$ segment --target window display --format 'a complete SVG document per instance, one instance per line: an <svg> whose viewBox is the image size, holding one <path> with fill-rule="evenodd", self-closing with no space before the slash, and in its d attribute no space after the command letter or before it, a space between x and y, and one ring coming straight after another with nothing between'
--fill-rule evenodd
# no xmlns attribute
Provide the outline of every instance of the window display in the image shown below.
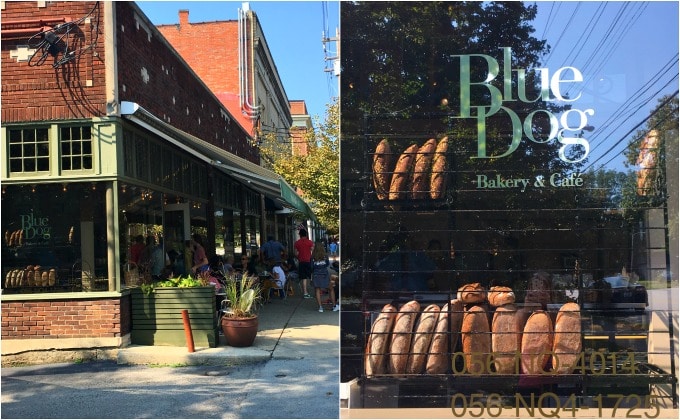
<svg viewBox="0 0 680 420"><path fill-rule="evenodd" d="M5 240L2 252L3 293L35 293L108 290L104 183L66 183L62 184L9 185L3 187L3 200L12 199L14 203L3 207L2 218Z"/></svg>
<svg viewBox="0 0 680 420"><path fill-rule="evenodd" d="M678 36L677 4L541 2L537 4L460 2L343 2L342 189L343 285L341 379L350 389L347 408L449 408L455 417L555 416L571 409L597 417L622 417L612 411L624 406L633 415L659 416L659 408L677 408L677 351L674 347L678 289L677 180L678 133L677 46L640 48L638 44ZM630 18L635 40L619 31L618 42L627 55L594 31L578 40L568 22L586 18L623 32L618 14ZM563 34L555 33L549 18L565 19ZM569 36L573 49L560 44L561 38ZM664 26L656 21L669 13L673 15ZM633 49L643 57L629 59Z"/></svg>

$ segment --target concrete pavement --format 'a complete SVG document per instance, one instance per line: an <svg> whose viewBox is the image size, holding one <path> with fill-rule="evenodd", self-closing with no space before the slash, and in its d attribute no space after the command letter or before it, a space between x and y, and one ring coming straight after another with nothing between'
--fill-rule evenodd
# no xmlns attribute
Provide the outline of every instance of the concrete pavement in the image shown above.
<svg viewBox="0 0 680 420"><path fill-rule="evenodd" d="M191 354L185 347L149 346L131 346L118 351L117 363L111 360L97 360L86 363L58 363L2 368L2 418L313 418L339 419L339 313L328 311L319 314L315 299L303 299L298 294L283 301L275 299L260 310L259 333L252 348L233 348L222 343L218 348L198 348Z"/></svg>
<svg viewBox="0 0 680 420"><path fill-rule="evenodd" d="M220 335L220 343L216 348L196 347L194 353L189 353L187 347L153 346L142 346L134 345L118 350L117 360L118 364L188 365L236 365L259 362L274 359L307 359L321 356L325 358L334 357L339 361L339 312L332 312L330 306L326 306L324 313L319 313L315 299L303 299L297 288L294 296L289 296L284 300L274 297L271 301L260 308L258 333L253 346L244 348L233 347L226 345L224 337Z"/></svg>

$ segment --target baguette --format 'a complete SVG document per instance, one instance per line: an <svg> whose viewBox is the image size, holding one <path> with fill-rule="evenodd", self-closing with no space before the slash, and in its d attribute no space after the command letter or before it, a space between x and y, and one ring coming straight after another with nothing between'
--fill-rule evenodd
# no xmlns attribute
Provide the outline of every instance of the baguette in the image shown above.
<svg viewBox="0 0 680 420"><path fill-rule="evenodd" d="M396 164L394 172L392 175L389 192L388 200L398 200L407 198L408 194L408 183L410 179L410 174L413 168L413 164L418 150L418 144L411 144L400 156Z"/></svg>
<svg viewBox="0 0 680 420"><path fill-rule="evenodd" d="M20 269L18 273L17 280L17 286L22 287L26 285L26 270L24 269Z"/></svg>
<svg viewBox="0 0 680 420"><path fill-rule="evenodd" d="M450 350L451 354L455 353L458 347L458 343L460 340L461 330L464 312L464 306L463 302L459 299L455 299L450 301L450 309L451 313L450 322Z"/></svg>
<svg viewBox="0 0 680 420"><path fill-rule="evenodd" d="M33 267L32 269L32 265L31 268L27 268L27 282L28 286L35 286L35 277Z"/></svg>
<svg viewBox="0 0 680 420"><path fill-rule="evenodd" d="M430 139L423 144L418 150L411 175L410 184L411 188L410 195L410 199L424 199L429 196L429 192L431 168L432 161L437 143L435 139Z"/></svg>
<svg viewBox="0 0 680 420"><path fill-rule="evenodd" d="M421 306L417 301L413 300L408 302L401 307L395 319L390 344L390 352L388 362L388 373L393 374L404 374L406 371L406 367L411 344L414 324Z"/></svg>
<svg viewBox="0 0 680 420"><path fill-rule="evenodd" d="M578 304L573 302L568 302L563 305L558 312L555 323L552 363L553 368L557 374L568 374L572 372L576 366L582 349L581 334L581 325L580 308Z"/></svg>
<svg viewBox="0 0 680 420"><path fill-rule="evenodd" d="M432 199L438 199L442 197L446 188L447 168L448 137L443 137L438 143L432 161L432 168L430 180L430 195Z"/></svg>
<svg viewBox="0 0 680 420"><path fill-rule="evenodd" d="M389 340L397 310L392 304L386 304L382 309L372 326L366 349L365 371L367 376L384 374L386 369L386 352L388 349Z"/></svg>
<svg viewBox="0 0 680 420"><path fill-rule="evenodd" d="M513 304L506 305L497 307L494 313L492 323L492 351L494 354L494 364L496 373L503 374L519 374L519 365L515 363L515 358L520 349L522 333L518 323L517 310Z"/></svg>
<svg viewBox="0 0 680 420"><path fill-rule="evenodd" d="M16 270L12 270L11 275L11 282L10 280L11 287L18 287L17 280L19 270L14 269Z"/></svg>
<svg viewBox="0 0 680 420"><path fill-rule="evenodd" d="M485 373L485 362L491 350L491 337L487 313L481 306L474 306L464 313L461 329L461 334L465 365L466 372L477 375Z"/></svg>
<svg viewBox="0 0 680 420"><path fill-rule="evenodd" d="M480 283L470 283L462 286L458 291L457 296L459 300L466 304L483 303L486 299L486 292Z"/></svg>
<svg viewBox="0 0 680 420"><path fill-rule="evenodd" d="M391 178L392 162L393 161L391 149L389 143L385 138L377 144L373 158L373 182L375 191L378 199L383 200L387 199L390 187Z"/></svg>
<svg viewBox="0 0 680 420"><path fill-rule="evenodd" d="M545 368L550 359L550 355L553 345L553 329L552 322L549 316L545 311L534 311L527 321L523 331L521 346L521 364L523 373L531 375L539 375L545 373Z"/></svg>
<svg viewBox="0 0 680 420"><path fill-rule="evenodd" d="M511 288L503 286L493 286L489 290L487 298L490 304L495 307L501 307L501 306L515 303L515 297L514 293Z"/></svg>
<svg viewBox="0 0 680 420"><path fill-rule="evenodd" d="M449 333L449 305L445 303L439 312L427 357L425 373L430 374L445 374L451 359L447 352L447 345Z"/></svg>
<svg viewBox="0 0 680 420"><path fill-rule="evenodd" d="M439 306L435 304L431 304L425 308L418 319L412 343L410 354L407 363L406 374L420 374L424 371L430 346L433 336L433 332L438 319L440 310Z"/></svg>

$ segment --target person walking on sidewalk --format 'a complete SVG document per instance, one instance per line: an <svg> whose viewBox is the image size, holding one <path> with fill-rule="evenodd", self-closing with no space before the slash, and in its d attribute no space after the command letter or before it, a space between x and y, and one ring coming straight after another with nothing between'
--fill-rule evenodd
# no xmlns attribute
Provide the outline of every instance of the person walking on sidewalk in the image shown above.
<svg viewBox="0 0 680 420"><path fill-rule="evenodd" d="M299 234L300 238L294 244L294 253L298 260L298 277L301 282L303 291L303 297L306 299L311 298L308 292L307 285L307 281L311 279L312 269L311 261L314 244L308 237L308 232L304 229L300 229Z"/></svg>
<svg viewBox="0 0 680 420"><path fill-rule="evenodd" d="M329 265L329 260L326 253L325 248L322 242L318 242L314 245L314 249L312 255L312 279L315 289L315 295L319 308L319 312L324 312L321 300L321 293L322 289L327 289L333 306L333 311L339 311L339 306L336 301L335 292L333 287L330 287L330 274L328 270Z"/></svg>

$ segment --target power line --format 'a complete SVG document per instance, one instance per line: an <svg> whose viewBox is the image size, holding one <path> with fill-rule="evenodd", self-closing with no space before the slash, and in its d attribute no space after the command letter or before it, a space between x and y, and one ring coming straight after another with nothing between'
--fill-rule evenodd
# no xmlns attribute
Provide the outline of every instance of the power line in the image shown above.
<svg viewBox="0 0 680 420"><path fill-rule="evenodd" d="M671 95L653 111L646 117L632 128L611 146L603 155L596 159L587 166L584 170L585 171L592 167L596 162L600 160L606 156L621 143L632 133L649 120L666 105L677 96L680 91L677 90ZM601 168L614 159L612 158L611 160L604 164L599 167ZM621 153L619 152L613 157L616 157Z"/></svg>

